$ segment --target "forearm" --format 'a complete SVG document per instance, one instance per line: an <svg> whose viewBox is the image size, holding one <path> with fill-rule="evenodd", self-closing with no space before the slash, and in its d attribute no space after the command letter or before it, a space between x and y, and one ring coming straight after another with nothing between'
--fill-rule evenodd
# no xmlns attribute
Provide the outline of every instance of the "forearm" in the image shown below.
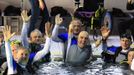
<svg viewBox="0 0 134 75"><path fill-rule="evenodd" d="M133 59L130 67L133 72L134 70L134 59Z"/></svg>
<svg viewBox="0 0 134 75"><path fill-rule="evenodd" d="M54 40L59 38L58 37L59 25L55 25L53 31L52 32L52 36L50 37Z"/></svg>
<svg viewBox="0 0 134 75"><path fill-rule="evenodd" d="M30 22L26 22L26 24L24 21L21 33L21 37L22 45L27 48L29 48L28 35L29 23Z"/></svg>
<svg viewBox="0 0 134 75"><path fill-rule="evenodd" d="M6 56L8 68L8 74L16 74L16 70L13 65L13 56L11 51L10 44L9 42L5 42L5 44Z"/></svg>
<svg viewBox="0 0 134 75"><path fill-rule="evenodd" d="M49 51L50 44L51 42L51 38L46 37L48 38L46 38L46 43L44 44L44 48L42 50L38 51L33 60L33 62L37 61L44 57Z"/></svg>
<svg viewBox="0 0 134 75"><path fill-rule="evenodd" d="M102 50L105 51L107 50L107 40L106 39L102 39Z"/></svg>

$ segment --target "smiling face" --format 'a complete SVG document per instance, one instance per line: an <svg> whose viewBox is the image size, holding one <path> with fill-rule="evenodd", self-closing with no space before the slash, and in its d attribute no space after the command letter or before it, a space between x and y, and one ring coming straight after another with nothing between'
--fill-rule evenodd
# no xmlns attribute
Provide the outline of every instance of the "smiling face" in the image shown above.
<svg viewBox="0 0 134 75"><path fill-rule="evenodd" d="M29 53L27 49L23 47L19 47L16 55L15 62L16 60L18 64L19 63L27 64L29 57Z"/></svg>
<svg viewBox="0 0 134 75"><path fill-rule="evenodd" d="M76 19L74 19L71 23L73 26L73 33L74 35L78 35L81 30L81 26L82 24L80 20Z"/></svg>
<svg viewBox="0 0 134 75"><path fill-rule="evenodd" d="M17 50L19 46L18 44L12 44L11 47L13 57L16 58Z"/></svg>
<svg viewBox="0 0 134 75"><path fill-rule="evenodd" d="M88 44L89 40L89 36L88 32L84 31L81 31L79 35L78 36L78 45L81 49L82 48L86 45Z"/></svg>
<svg viewBox="0 0 134 75"><path fill-rule="evenodd" d="M30 37L30 41L33 43L41 44L40 43L42 35L40 31L36 29L35 30L31 32Z"/></svg>
<svg viewBox="0 0 134 75"><path fill-rule="evenodd" d="M12 54L14 58L16 58L17 50L22 44L21 45L21 41L17 40L13 40L10 44L11 46Z"/></svg>

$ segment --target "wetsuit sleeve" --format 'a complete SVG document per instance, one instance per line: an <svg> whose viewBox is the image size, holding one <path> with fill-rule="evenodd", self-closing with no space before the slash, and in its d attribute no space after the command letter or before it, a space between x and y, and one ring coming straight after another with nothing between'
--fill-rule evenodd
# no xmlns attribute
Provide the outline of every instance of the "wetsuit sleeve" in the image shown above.
<svg viewBox="0 0 134 75"><path fill-rule="evenodd" d="M51 40L52 39L47 37L46 39L46 43L44 44L44 48L36 53L35 58L34 56L33 62L37 61L44 57L49 51Z"/></svg>
<svg viewBox="0 0 134 75"><path fill-rule="evenodd" d="M8 74L16 74L16 71L17 73L15 66L14 68L14 63L12 54L10 44L9 42L5 42L5 44L6 56L8 68Z"/></svg>
<svg viewBox="0 0 134 75"><path fill-rule="evenodd" d="M28 34L29 22L27 23L23 23L23 26L21 32L21 37L22 45L27 48L29 48L28 38Z"/></svg>
<svg viewBox="0 0 134 75"><path fill-rule="evenodd" d="M58 37L59 25L55 25L53 31L52 32L52 36L50 37L54 40L60 39Z"/></svg>

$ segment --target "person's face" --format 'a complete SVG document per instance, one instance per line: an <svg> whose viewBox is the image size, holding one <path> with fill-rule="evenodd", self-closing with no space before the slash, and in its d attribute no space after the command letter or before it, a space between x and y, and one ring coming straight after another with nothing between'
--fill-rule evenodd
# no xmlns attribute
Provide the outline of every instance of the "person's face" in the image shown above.
<svg viewBox="0 0 134 75"><path fill-rule="evenodd" d="M34 34L33 32L31 36L30 39L31 37L31 42L34 43L40 44L41 36L41 35L36 32L34 32Z"/></svg>
<svg viewBox="0 0 134 75"><path fill-rule="evenodd" d="M28 57L29 54L27 50L19 49L17 53L17 55L16 59L17 63L25 63L23 62L27 63L28 61L29 55Z"/></svg>
<svg viewBox="0 0 134 75"><path fill-rule="evenodd" d="M81 34L78 35L78 45L81 49L82 48L86 45L87 45L88 41L89 43L89 38L88 33L84 31L83 33L83 31L79 33Z"/></svg>
<svg viewBox="0 0 134 75"><path fill-rule="evenodd" d="M14 44L12 45L11 46L12 54L15 59L17 52L17 48L20 46L18 44Z"/></svg>
<svg viewBox="0 0 134 75"><path fill-rule="evenodd" d="M78 20L74 20L71 24L73 25L73 34L78 35L81 30L81 26Z"/></svg>
<svg viewBox="0 0 134 75"><path fill-rule="evenodd" d="M129 39L125 38L121 38L120 41L122 49L126 49L130 47L131 43L131 41Z"/></svg>
<svg viewBox="0 0 134 75"><path fill-rule="evenodd" d="M132 62L132 60L134 57L134 51L130 51L128 54L128 61Z"/></svg>

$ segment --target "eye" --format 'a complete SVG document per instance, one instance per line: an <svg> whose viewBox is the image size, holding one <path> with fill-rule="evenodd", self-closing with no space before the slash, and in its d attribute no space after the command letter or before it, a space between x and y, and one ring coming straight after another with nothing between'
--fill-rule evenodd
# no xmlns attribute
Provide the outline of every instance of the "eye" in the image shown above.
<svg viewBox="0 0 134 75"><path fill-rule="evenodd" d="M21 53L21 56L23 56L23 53Z"/></svg>
<svg viewBox="0 0 134 75"><path fill-rule="evenodd" d="M25 54L25 56L28 56L28 54Z"/></svg>
<svg viewBox="0 0 134 75"><path fill-rule="evenodd" d="M14 50L13 48L12 52L16 51Z"/></svg>

